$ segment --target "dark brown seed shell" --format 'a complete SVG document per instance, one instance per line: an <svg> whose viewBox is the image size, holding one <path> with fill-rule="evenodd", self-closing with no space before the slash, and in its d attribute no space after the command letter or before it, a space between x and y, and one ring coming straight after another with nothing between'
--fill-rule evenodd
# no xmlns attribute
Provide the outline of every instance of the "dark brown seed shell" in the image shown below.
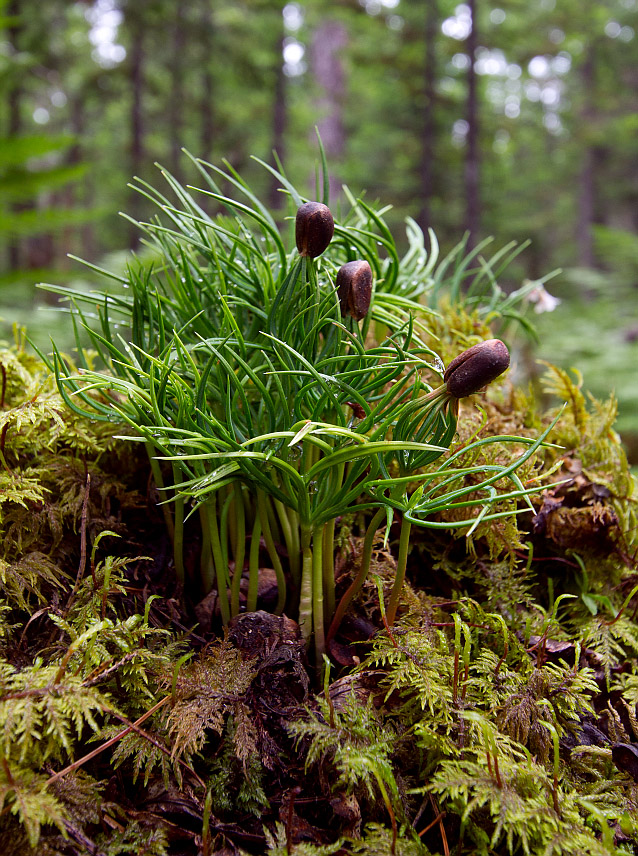
<svg viewBox="0 0 638 856"><path fill-rule="evenodd" d="M364 260L356 260L344 264L337 273L336 280L342 315L350 315L358 321L365 317L369 310L372 294L372 271L368 262Z"/></svg>
<svg viewBox="0 0 638 856"><path fill-rule="evenodd" d="M461 398L474 394L501 374L509 367L510 361L509 351L503 342L497 339L490 339L473 346L462 353L452 360L446 370L444 376L448 393L457 398Z"/></svg>
<svg viewBox="0 0 638 856"><path fill-rule="evenodd" d="M334 221L329 208L324 204L317 202L308 202L299 207L296 217L296 244L300 255L315 258L322 254L330 243L334 233Z"/></svg>

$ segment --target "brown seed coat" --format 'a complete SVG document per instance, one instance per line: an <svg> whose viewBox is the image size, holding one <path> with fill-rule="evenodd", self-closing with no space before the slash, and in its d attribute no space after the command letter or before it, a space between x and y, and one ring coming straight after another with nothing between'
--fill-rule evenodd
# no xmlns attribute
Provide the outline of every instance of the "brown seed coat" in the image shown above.
<svg viewBox="0 0 638 856"><path fill-rule="evenodd" d="M369 263L364 260L356 260L344 264L337 273L336 280L342 315L350 315L358 321L365 317L369 310L372 294L372 273Z"/></svg>
<svg viewBox="0 0 638 856"><path fill-rule="evenodd" d="M497 339L490 339L477 344L466 350L451 361L444 374L444 380L447 386L448 393L456 398L462 398L476 393L484 386L490 383L509 367L510 359L509 351L503 342Z"/></svg>
<svg viewBox="0 0 638 856"><path fill-rule="evenodd" d="M334 221L329 208L324 204L317 202L307 202L299 207L296 217L296 244L300 255L312 258L316 258L323 253L329 244L334 234Z"/></svg>

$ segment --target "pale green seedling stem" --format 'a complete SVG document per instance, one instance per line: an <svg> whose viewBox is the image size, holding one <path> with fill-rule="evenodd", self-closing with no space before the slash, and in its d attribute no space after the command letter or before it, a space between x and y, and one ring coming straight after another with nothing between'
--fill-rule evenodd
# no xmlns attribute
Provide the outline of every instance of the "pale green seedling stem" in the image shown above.
<svg viewBox="0 0 638 856"><path fill-rule="evenodd" d="M179 584L183 586L185 581L184 558L184 497L182 493L177 492L174 499L174 538L173 542L174 552L174 561L176 576ZM177 464L172 464L173 480L175 484L181 481L181 475Z"/></svg>
<svg viewBox="0 0 638 856"><path fill-rule="evenodd" d="M229 514L234 499L233 488L230 484L227 488L227 494L222 504L219 520L220 532L222 533L220 537L223 563L223 567L229 567L229 542L234 555L236 547L236 541L233 523L233 515Z"/></svg>
<svg viewBox="0 0 638 856"><path fill-rule="evenodd" d="M335 583L334 548L336 519L333 518L324 525L322 534L323 542L322 548L323 556L323 564L322 569L324 593L324 617L329 622L334 613L335 603Z"/></svg>
<svg viewBox="0 0 638 856"><path fill-rule="evenodd" d="M300 544L302 559L300 596L299 605L299 622L304 639L309 642L312 632L312 606L313 582L312 529L310 525L301 523L300 532Z"/></svg>
<svg viewBox="0 0 638 856"><path fill-rule="evenodd" d="M160 492L164 490L164 483L159 463L155 456L155 450L153 446L150 442L146 442L145 446L148 456L154 481L157 487ZM174 543L174 525L170 507L166 504L161 504L161 507L165 523L171 542Z"/></svg>
<svg viewBox="0 0 638 856"><path fill-rule="evenodd" d="M294 585L298 587L299 581L298 552L298 542L297 545L297 552L295 552L295 540L289 514L292 509L287 509L280 500L273 499L274 508L276 512L288 555L291 578Z"/></svg>
<svg viewBox="0 0 638 856"><path fill-rule="evenodd" d="M263 490L257 489L257 505L261 528L265 544L274 570L276 575L278 591L278 596L275 610L275 614L279 615L283 612L286 601L286 585L284 572L274 541L271 530L268 511L268 504L266 495Z"/></svg>
<svg viewBox="0 0 638 856"><path fill-rule="evenodd" d="M205 504L199 505L199 513L202 532L202 539L200 559L200 573L201 581L204 591L210 591L213 587L215 579L215 574L211 549L210 534L210 529L207 517L207 510Z"/></svg>
<svg viewBox="0 0 638 856"><path fill-rule="evenodd" d="M211 498L204 503L206 510L206 518L209 530L210 546L217 585L220 610L222 620L225 626L230 621L230 606L227 589L228 585L228 568L224 567L217 513L217 494L213 493Z"/></svg>
<svg viewBox="0 0 638 856"><path fill-rule="evenodd" d="M327 636L328 644L335 635L350 604L360 590L368 576L375 535L382 522L386 517L386 508L380 508L375 514L367 528L362 550L360 567L355 578L340 600L331 623Z"/></svg>
<svg viewBox="0 0 638 856"><path fill-rule="evenodd" d="M325 652L324 609L323 564L323 527L315 529L313 533L312 555L312 607L315 655L315 662L319 668L322 663L322 659Z"/></svg>
<svg viewBox="0 0 638 856"><path fill-rule="evenodd" d="M259 554L261 531L261 518L257 512L254 519L249 556L249 573L246 606L247 611L252 612L256 610L258 594L259 574Z"/></svg>
<svg viewBox="0 0 638 856"><path fill-rule="evenodd" d="M397 565L394 582L391 591L387 611L387 620L390 627L394 624L401 591L404 583L407 564L407 560L410 546L410 536L412 525L408 518L403 515L401 524Z"/></svg>
<svg viewBox="0 0 638 856"><path fill-rule="evenodd" d="M240 482L236 481L233 483L234 537L234 570L231 585L231 615L235 618L239 613L239 601L240 587L245 557L246 528L245 515L245 510Z"/></svg>

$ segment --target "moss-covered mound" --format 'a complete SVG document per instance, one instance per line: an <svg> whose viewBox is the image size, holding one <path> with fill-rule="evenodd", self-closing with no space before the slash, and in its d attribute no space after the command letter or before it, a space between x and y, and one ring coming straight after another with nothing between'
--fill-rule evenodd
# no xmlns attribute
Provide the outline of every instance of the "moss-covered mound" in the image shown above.
<svg viewBox="0 0 638 856"><path fill-rule="evenodd" d="M135 446L113 438L113 426L85 421L66 408L46 367L20 347L0 352L1 659L0 664L0 839L5 854L299 854L633 854L638 847L638 648L635 491L614 425L614 403L588 402L572 378L551 368L544 380L553 397L550 412L541 411L532 394L505 386L462 405L455 452L479 436L536 436L566 403L546 445L518 473L525 487L538 486L531 512L520 500L503 502L503 516L464 530L413 530L407 563L408 577L394 627L387 625L384 605L392 586L399 532L378 533L368 578L331 645L332 664L319 686L296 622L265 610L238 615L223 632L215 601L185 594L176 583L173 559L148 461ZM360 559L366 515L337 521L337 597L347 588ZM459 314L437 331L444 359L485 335L478 319ZM477 466L500 462L513 454L511 445L474 446ZM186 571L198 562L201 534L193 518L186 522ZM269 608L269 568L262 568L258 606Z"/></svg>

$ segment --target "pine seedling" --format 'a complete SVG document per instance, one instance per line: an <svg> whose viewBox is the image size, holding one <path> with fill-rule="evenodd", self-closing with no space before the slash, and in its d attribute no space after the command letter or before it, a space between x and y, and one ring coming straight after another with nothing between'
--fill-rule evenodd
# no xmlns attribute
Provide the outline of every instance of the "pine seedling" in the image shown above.
<svg viewBox="0 0 638 856"><path fill-rule="evenodd" d="M480 506L481 521L507 512L489 510L497 501L515 503L530 492L516 477L516 470L543 442L513 437L499 439L529 446L510 466L464 467L454 455L434 472L430 465L448 451L456 431L459 398L477 391L507 366L504 343L484 343L456 358L445 377L439 357L426 343L428 311L413 299L393 238L379 211L347 194L352 207L341 222L334 223L327 201L305 200L282 173L274 171L295 210L295 247L289 249L271 214L227 163L225 170L190 157L204 186L185 188L163 170L173 200L143 182L137 188L160 209L157 219L139 224L158 256L153 266L131 265L126 277L112 277L122 288L90 295L54 288L70 301L78 348L78 368L71 367L54 345L52 364L61 394L76 413L129 425L128 439L146 444L174 549L177 580L200 596L216 586L223 623L241 611L241 578L248 564L247 610L256 608L261 538L277 577L277 609L297 616L307 642L313 640L317 665L326 647L326 622L332 622L332 636L352 597L367 575L368 549L353 588L334 611L334 533L337 518L356 512L373 512L366 540L368 546L378 526L396 511L402 515L398 573L388 609L388 621L393 622L405 571L411 525L446 525L431 518L444 510ZM197 510L203 531L199 581L186 579L183 560L184 518ZM415 277L433 268L411 245L404 267ZM90 366L80 336L87 335L106 369ZM494 485L503 477L514 487L503 496ZM217 205L222 213L209 216L202 201ZM220 183L230 186L235 196L222 194ZM285 544L286 568L276 545ZM481 472L478 486L467 481ZM457 525L476 526L473 517Z"/></svg>

